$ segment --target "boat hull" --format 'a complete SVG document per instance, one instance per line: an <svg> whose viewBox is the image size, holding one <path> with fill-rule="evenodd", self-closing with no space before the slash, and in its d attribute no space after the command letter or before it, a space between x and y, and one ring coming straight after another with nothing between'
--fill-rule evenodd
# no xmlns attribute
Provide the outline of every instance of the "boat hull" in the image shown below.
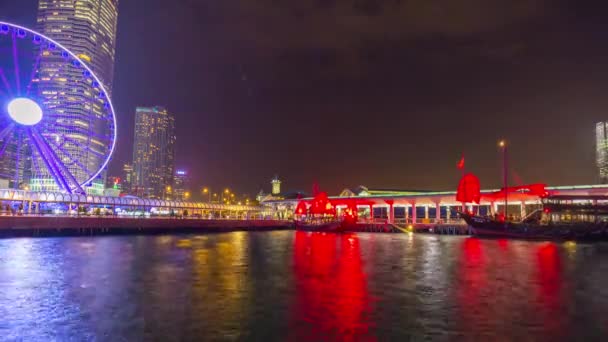
<svg viewBox="0 0 608 342"><path fill-rule="evenodd" d="M323 232L341 232L343 227L341 222L332 222L316 224L312 224L299 222L295 221L295 229L300 231Z"/></svg>
<svg viewBox="0 0 608 342"><path fill-rule="evenodd" d="M603 241L608 240L608 226L599 224L588 223L584 224L560 224L544 225L520 223L513 223L497 222L486 218L465 214L461 214L461 216L471 228L473 236L496 238L507 238L533 240L576 240Z"/></svg>

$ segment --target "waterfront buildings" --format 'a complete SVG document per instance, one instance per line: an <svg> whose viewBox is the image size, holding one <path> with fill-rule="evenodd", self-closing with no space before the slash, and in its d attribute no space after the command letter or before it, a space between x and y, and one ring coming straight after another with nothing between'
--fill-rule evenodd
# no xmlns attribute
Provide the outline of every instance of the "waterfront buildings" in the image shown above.
<svg viewBox="0 0 608 342"><path fill-rule="evenodd" d="M354 206L361 222L390 223L419 223L423 224L438 223L456 223L461 222L457 214L465 204L468 211L477 213L482 216L505 212L505 207L500 189L494 189L480 190L480 203L464 203L457 201L457 191L430 191L371 189L363 186L353 189L345 189L337 196L329 196L329 199L339 215L341 211ZM312 198L287 196L278 199L268 195L259 203L275 213L275 217L283 219L292 219L295 211L301 200L310 208ZM517 219L525 217L526 213L530 213L540 208L540 197L523 192L516 191L508 193L508 204L507 213ZM546 187L547 192L552 195L579 196L608 196L608 184L603 184L591 185L555 186ZM499 193L501 198L496 198Z"/></svg>
<svg viewBox="0 0 608 342"><path fill-rule="evenodd" d="M190 199L190 195L191 193L189 188L190 186L190 181L188 172L184 170L176 170L173 183L173 200L182 201L186 201Z"/></svg>
<svg viewBox="0 0 608 342"><path fill-rule="evenodd" d="M596 162L598 170L598 174L600 182L604 184L608 182L608 122L604 121L605 122L598 122L596 125Z"/></svg>
<svg viewBox="0 0 608 342"><path fill-rule="evenodd" d="M158 106L154 107L136 107L133 154L133 168L132 191L136 195L149 198L167 199L172 197L173 189L175 138L175 119L164 107Z"/></svg>
<svg viewBox="0 0 608 342"><path fill-rule="evenodd" d="M70 136L70 142L63 146L64 152L79 162L68 166L69 171L78 179L88 180L91 171L103 164L109 148L103 141L109 135L108 128L94 122L90 118L103 118L105 102L103 98L111 95L113 81L118 11L118 0L38 0L37 31L60 43L76 55L93 70L103 84L107 94L100 95L99 86L90 79L80 77L82 70L72 66L68 60L60 56L45 53L40 56L38 79L34 80L37 85L38 96L49 108L60 103L69 104L65 109L57 110L62 115L57 123L58 131ZM25 171L23 179L30 179L31 188L39 190L57 190L58 186L47 171L37 173L32 165L40 164L41 160L33 160L30 164L31 176ZM101 177L89 184L85 190L90 193L97 192L105 183L105 171ZM81 148L88 145L88 149Z"/></svg>

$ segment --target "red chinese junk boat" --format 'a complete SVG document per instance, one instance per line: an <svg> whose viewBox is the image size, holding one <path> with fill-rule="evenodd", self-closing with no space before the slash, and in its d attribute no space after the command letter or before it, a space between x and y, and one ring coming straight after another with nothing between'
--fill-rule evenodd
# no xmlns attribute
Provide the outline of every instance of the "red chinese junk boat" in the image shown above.
<svg viewBox="0 0 608 342"><path fill-rule="evenodd" d="M547 191L544 184L535 184L503 188L498 192L483 194L479 193L478 181L475 176L465 175L461 181L458 190L457 199L464 203L478 203L482 199L492 202L499 202L504 199L506 204L508 199L520 202L541 200L538 208L520 220L509 219L504 213L496 213L491 216L481 216L465 211L458 213L471 228L473 235L487 237L549 240L554 239L570 239L603 240L608 239L608 196L602 195L561 195L556 192Z"/></svg>
<svg viewBox="0 0 608 342"><path fill-rule="evenodd" d="M356 201L351 199L342 199L330 200L326 193L315 191L316 195L312 200L301 200L296 207L294 223L296 230L332 232L341 232L346 230L357 222L358 215ZM337 205L341 208L338 215Z"/></svg>

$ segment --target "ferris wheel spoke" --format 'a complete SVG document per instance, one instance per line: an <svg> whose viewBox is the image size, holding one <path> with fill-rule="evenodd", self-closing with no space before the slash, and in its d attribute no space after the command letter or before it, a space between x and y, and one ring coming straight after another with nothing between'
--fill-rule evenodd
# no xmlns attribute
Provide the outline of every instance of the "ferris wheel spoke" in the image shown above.
<svg viewBox="0 0 608 342"><path fill-rule="evenodd" d="M10 85L3 69L1 67L0 70L0 78L9 96L13 96L13 94L12 89Z"/></svg>
<svg viewBox="0 0 608 342"><path fill-rule="evenodd" d="M15 170L14 181L15 187L18 187L19 181L19 171L21 163L21 157L23 145L23 131L19 129L18 134L16 153L16 165Z"/></svg>
<svg viewBox="0 0 608 342"><path fill-rule="evenodd" d="M12 45L13 55L13 60L15 76L16 90L18 95L22 94L21 93L21 88L20 71L18 57L17 39L16 35L17 36L16 32L13 32L12 37L12 41L13 47Z"/></svg>
<svg viewBox="0 0 608 342"><path fill-rule="evenodd" d="M32 149L32 163L36 172L36 173L38 176L42 175L40 168L39 161L39 160L35 155L35 153L39 152L35 149ZM39 157L42 158L42 156Z"/></svg>
<svg viewBox="0 0 608 342"><path fill-rule="evenodd" d="M36 56L36 60L32 69L31 76L28 84L26 90L26 96L29 96L31 89L31 87L35 78L37 71L40 65L41 58L41 54L38 54L37 58Z"/></svg>
<svg viewBox="0 0 608 342"><path fill-rule="evenodd" d="M5 139L3 144L0 150L0 157L1 159L4 154L8 145L9 145L10 141L10 139Z"/></svg>
<svg viewBox="0 0 608 342"><path fill-rule="evenodd" d="M40 156L46 167L58 186L69 192L70 192L70 188L65 179L61 174L56 166L50 159L48 153L44 148L41 143L38 139L38 137L34 135L31 129L28 129L27 133L31 140L32 140L32 144L35 148Z"/></svg>
<svg viewBox="0 0 608 342"><path fill-rule="evenodd" d="M75 140L71 138L65 137L63 137L64 140L78 147L83 148L101 158L105 158L105 155L93 149L89 146L86 146L81 144Z"/></svg>
<svg viewBox="0 0 608 342"><path fill-rule="evenodd" d="M62 147L59 145L55 143L51 142L61 153L67 157L76 165L90 177L94 173L92 173L76 158Z"/></svg>
<svg viewBox="0 0 608 342"><path fill-rule="evenodd" d="M15 127L16 126L12 123L11 123L1 131L0 132L0 140L4 139Z"/></svg>
<svg viewBox="0 0 608 342"><path fill-rule="evenodd" d="M73 174L70 171L61 161L61 160L55 151L50 145L48 141L40 134L34 129L32 129L33 135L37 137L42 145L48 152L52 160L56 166L59 170L61 175L62 174L64 175L75 185L73 186L82 192L84 192L80 185L80 184ZM71 192L71 189L68 185L68 191Z"/></svg>

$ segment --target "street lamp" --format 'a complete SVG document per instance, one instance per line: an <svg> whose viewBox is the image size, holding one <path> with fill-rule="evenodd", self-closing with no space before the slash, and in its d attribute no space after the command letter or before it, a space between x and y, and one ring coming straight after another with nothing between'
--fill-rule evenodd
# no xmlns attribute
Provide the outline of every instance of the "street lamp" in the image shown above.
<svg viewBox="0 0 608 342"><path fill-rule="evenodd" d="M222 199L224 199L224 194L227 195L231 194L230 193L230 191L227 187L223 192L222 195Z"/></svg>
<svg viewBox="0 0 608 342"><path fill-rule="evenodd" d="M208 200L210 204L211 202L211 193L208 187L204 187L202 192L204 193L202 194L208 194Z"/></svg>

